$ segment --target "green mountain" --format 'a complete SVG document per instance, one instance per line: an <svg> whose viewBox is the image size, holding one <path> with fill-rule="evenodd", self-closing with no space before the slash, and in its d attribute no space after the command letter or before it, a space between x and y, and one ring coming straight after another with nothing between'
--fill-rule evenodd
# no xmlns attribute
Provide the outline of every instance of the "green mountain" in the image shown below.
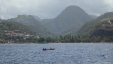
<svg viewBox="0 0 113 64"><path fill-rule="evenodd" d="M82 28L83 24L91 20L93 18L91 16L87 14L84 10L77 6L70 6L68 7L61 12L61 14L59 14L56 18L52 19L48 19L44 20L44 24L48 29L49 31L55 34L59 35L60 33L60 35L63 34L68 33L72 31L73 31L73 28L75 32L79 30L81 26Z"/></svg>
<svg viewBox="0 0 113 64"><path fill-rule="evenodd" d="M22 32L32 33L33 35L33 32L31 31L29 26L26 26L20 23L6 20L1 20L0 25L0 33L3 33L5 31L11 31L18 30Z"/></svg>
<svg viewBox="0 0 113 64"><path fill-rule="evenodd" d="M30 27L32 31L38 33L36 34L45 35L49 34L49 33L45 27L39 22L38 18L35 17L31 15L18 15L16 18L8 19L8 21L12 21L20 23L24 24L22 25L30 26Z"/></svg>
<svg viewBox="0 0 113 64"><path fill-rule="evenodd" d="M108 12L110 13L106 13L102 15L94 20L87 23L78 31L78 34L85 34L83 35L90 34L88 35L92 34L90 35L103 36L108 36L113 35L113 12Z"/></svg>
<svg viewBox="0 0 113 64"><path fill-rule="evenodd" d="M0 18L0 23L2 21Z"/></svg>

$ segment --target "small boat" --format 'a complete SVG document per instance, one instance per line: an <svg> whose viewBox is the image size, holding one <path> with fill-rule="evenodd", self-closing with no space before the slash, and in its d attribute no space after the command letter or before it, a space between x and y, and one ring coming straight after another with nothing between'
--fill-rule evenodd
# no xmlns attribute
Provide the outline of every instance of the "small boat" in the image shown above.
<svg viewBox="0 0 113 64"><path fill-rule="evenodd" d="M55 50L55 48L50 48L48 49L46 48L41 49L44 51L49 50Z"/></svg>
<svg viewBox="0 0 113 64"><path fill-rule="evenodd" d="M50 48L50 50L55 50L55 48Z"/></svg>

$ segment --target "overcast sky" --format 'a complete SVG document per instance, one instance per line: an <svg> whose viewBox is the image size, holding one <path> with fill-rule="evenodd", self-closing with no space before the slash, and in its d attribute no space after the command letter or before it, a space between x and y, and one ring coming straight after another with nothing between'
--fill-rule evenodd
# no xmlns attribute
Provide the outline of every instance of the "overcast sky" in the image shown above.
<svg viewBox="0 0 113 64"><path fill-rule="evenodd" d="M57 16L59 13L60 15L60 12L68 6L71 5L76 5L80 7L84 10L89 14L99 15L104 13L107 12L112 12L113 10L113 0L0 0L0 18L10 18L15 17L15 16L24 14L31 15L39 16L41 18L53 18Z"/></svg>

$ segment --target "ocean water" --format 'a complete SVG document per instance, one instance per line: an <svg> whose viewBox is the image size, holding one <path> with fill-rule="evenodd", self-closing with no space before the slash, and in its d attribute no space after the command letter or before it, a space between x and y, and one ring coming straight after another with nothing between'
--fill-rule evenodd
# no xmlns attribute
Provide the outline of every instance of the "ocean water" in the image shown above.
<svg viewBox="0 0 113 64"><path fill-rule="evenodd" d="M55 44L0 44L0 64L113 64L113 44L107 43L100 44L96 43L97 44L93 43L82 43L78 44L80 43L74 43L76 44L70 43L65 44L59 43L60 44L53 43ZM44 48L55 48L55 50L49 50L45 51L41 50Z"/></svg>

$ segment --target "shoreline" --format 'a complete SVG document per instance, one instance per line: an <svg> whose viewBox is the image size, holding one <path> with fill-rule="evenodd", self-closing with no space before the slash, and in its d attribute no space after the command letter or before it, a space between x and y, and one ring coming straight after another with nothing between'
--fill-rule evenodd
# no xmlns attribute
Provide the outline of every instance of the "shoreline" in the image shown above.
<svg viewBox="0 0 113 64"><path fill-rule="evenodd" d="M101 43L103 42L99 43L101 42L95 42L97 43L93 42L89 43L87 42L83 43L85 42L79 43L75 42L77 43L0 43L0 45L4 45L7 44L5 45L10 44L8 45L13 44L17 44L17 45L21 44L19 45L24 44L30 44L28 45L33 44L113 44L113 42L105 42Z"/></svg>

